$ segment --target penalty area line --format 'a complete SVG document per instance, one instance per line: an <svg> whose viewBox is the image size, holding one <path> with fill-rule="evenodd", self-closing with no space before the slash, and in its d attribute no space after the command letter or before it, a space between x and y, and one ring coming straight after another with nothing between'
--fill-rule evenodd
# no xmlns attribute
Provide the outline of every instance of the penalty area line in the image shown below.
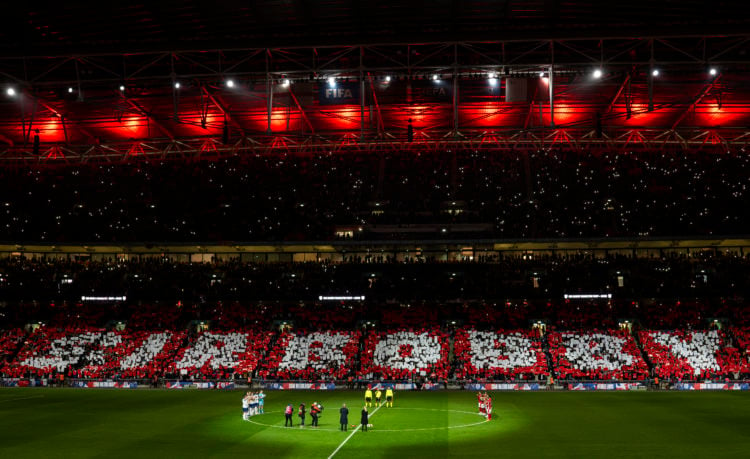
<svg viewBox="0 0 750 459"><path fill-rule="evenodd" d="M361 424L360 424L351 432L333 452L329 455L327 459L332 459L336 454L349 440L356 432L360 430L361 426ZM368 417L368 421L369 421L369 417L371 417L384 405L381 405L376 408Z"/></svg>

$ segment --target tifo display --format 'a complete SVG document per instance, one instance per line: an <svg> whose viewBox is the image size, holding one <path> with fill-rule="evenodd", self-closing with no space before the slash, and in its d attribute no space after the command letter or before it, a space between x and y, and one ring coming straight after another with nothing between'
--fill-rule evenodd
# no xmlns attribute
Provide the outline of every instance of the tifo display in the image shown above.
<svg viewBox="0 0 750 459"><path fill-rule="evenodd" d="M108 331L91 327L58 329L43 327L27 335L17 329L3 334L3 349L20 348L13 359L4 363L0 369L4 377L42 377L142 379L176 378L190 380L239 379L256 378L261 381L292 380L411 380L419 378L442 383L448 380L498 380L545 381L552 375L558 380L645 380L651 378L697 380L715 378L736 380L750 375L746 350L735 347L736 336L746 336L746 330L684 330L672 331L642 330L632 336L624 330L570 331L545 333L516 330L484 331L466 327L452 329L418 328L361 333L357 331L280 332L242 329L193 333L178 330Z"/></svg>

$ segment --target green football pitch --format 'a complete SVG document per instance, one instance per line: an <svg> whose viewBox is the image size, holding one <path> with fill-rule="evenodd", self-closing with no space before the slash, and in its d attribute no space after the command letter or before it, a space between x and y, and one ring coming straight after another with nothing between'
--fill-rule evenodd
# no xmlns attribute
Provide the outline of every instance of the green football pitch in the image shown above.
<svg viewBox="0 0 750 459"><path fill-rule="evenodd" d="M495 416L489 423L476 414L476 401L473 392L397 392L394 407L370 408L372 426L368 432L339 432L338 410L343 402L350 406L350 424L358 423L363 401L362 392L314 392L302 391L268 392L265 414L243 421L241 415L241 391L48 389L0 389L0 458L115 457L200 457L341 458L544 457L599 458L622 457L748 457L750 453L750 393L668 393L664 392L614 393L493 393ZM326 407L318 429L300 427L295 408L301 403L308 405L315 400ZM294 428L285 428L282 411L288 402L295 405Z"/></svg>

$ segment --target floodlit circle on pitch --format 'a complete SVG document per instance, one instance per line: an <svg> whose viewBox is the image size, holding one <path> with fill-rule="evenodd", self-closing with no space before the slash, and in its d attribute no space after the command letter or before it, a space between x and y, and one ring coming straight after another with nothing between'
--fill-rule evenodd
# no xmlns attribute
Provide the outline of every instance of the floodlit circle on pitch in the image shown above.
<svg viewBox="0 0 750 459"><path fill-rule="evenodd" d="M471 411L444 409L397 407L395 408L384 408L370 414L374 419L375 424L368 424L368 427L373 427L372 432L392 433L397 432L424 432L444 430L463 429L476 427L489 422L484 415ZM296 425L294 430L284 426L283 420L278 418L281 412L273 411L249 417L245 421L259 426L307 432L334 432L340 430L338 424L326 424L321 427L315 428L308 426L303 429ZM421 419L436 419L445 420L446 417L454 420L447 425L413 425L414 418L409 416L404 412L422 412ZM437 417L433 416L437 413L442 413ZM352 425L353 429L359 425Z"/></svg>

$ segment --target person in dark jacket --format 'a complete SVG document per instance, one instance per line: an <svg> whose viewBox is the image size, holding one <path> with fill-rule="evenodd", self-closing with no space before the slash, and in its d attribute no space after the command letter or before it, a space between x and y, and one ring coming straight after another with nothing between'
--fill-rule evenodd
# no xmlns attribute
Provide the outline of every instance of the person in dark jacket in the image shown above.
<svg viewBox="0 0 750 459"><path fill-rule="evenodd" d="M340 423L341 427L340 430L343 431L347 431L348 429L348 417L349 411L344 402L341 409L340 410Z"/></svg>
<svg viewBox="0 0 750 459"><path fill-rule="evenodd" d="M305 425L306 408L304 403L301 403L299 406L298 416L300 417L300 427L304 427Z"/></svg>
<svg viewBox="0 0 750 459"><path fill-rule="evenodd" d="M368 413L367 408L368 407L364 406L361 412L361 424L362 430L363 432L368 430Z"/></svg>
<svg viewBox="0 0 750 459"><path fill-rule="evenodd" d="M318 427L318 417L320 414L322 410L322 406L317 403L318 402L314 402L311 406L310 414L312 419L312 424L310 424L314 427Z"/></svg>

